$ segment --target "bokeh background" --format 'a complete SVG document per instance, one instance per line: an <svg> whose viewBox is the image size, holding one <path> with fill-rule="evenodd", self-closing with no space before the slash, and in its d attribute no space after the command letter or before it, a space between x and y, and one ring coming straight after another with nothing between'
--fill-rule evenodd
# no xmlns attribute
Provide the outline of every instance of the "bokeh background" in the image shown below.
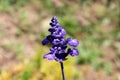
<svg viewBox="0 0 120 80"><path fill-rule="evenodd" d="M120 0L0 0L0 80L62 80L61 75L60 67L59 63L53 61L43 60L42 56L49 52L49 46L42 46L41 43L44 37L50 33L46 30L51 27L49 25L52 16L57 16L60 23L66 30L68 34L65 36L71 36L78 39L80 41L80 45L77 47L79 51L79 57L70 57L64 62L66 79L69 80L120 80Z"/></svg>

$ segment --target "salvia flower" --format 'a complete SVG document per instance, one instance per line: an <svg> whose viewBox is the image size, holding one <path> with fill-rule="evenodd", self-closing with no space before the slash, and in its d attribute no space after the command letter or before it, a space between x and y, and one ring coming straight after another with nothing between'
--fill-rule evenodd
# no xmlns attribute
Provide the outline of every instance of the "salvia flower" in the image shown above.
<svg viewBox="0 0 120 80"><path fill-rule="evenodd" d="M62 62L68 58L65 58L69 55L74 56L78 56L79 53L77 49L76 50L77 45L78 47L79 41L76 39L69 38L65 39L65 35L66 33L65 29L62 28L62 27L58 22L57 18L54 16L51 20L51 24L50 22L51 28L48 30L51 34L46 37L42 42L43 45L45 45L49 43L52 44L52 48L51 46L50 51L49 53L44 55L43 58L46 59L51 60L55 60L59 62ZM68 48L68 45L72 47Z"/></svg>

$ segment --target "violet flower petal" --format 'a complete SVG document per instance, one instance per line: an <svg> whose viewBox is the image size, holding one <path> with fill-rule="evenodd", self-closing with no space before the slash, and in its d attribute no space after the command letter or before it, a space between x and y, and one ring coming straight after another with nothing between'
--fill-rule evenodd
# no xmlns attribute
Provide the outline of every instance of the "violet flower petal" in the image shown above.
<svg viewBox="0 0 120 80"><path fill-rule="evenodd" d="M70 53L71 56L78 56L79 54L78 50L74 48L73 49Z"/></svg>
<svg viewBox="0 0 120 80"><path fill-rule="evenodd" d="M49 43L49 41L46 37L42 42L43 45L47 45L45 44Z"/></svg>
<svg viewBox="0 0 120 80"><path fill-rule="evenodd" d="M43 57L45 60L47 58L49 60L54 60L54 55L49 53L47 55L46 53Z"/></svg>
<svg viewBox="0 0 120 80"><path fill-rule="evenodd" d="M79 54L77 49L74 47L77 47L79 43L78 40L70 38L65 39L66 30L64 29L63 28L58 22L57 18L56 17L55 15L51 20L51 24L50 22L51 28L48 30L51 34L46 37L42 42L43 45L46 45L48 43L52 44L52 48L50 48L50 53L44 55L43 58L46 59L51 60L55 60L59 62L62 62L67 59L66 57L70 54L72 56L78 56L78 54ZM67 45L68 44L73 47L73 49L69 49L71 48L67 49ZM66 48L67 50L66 52Z"/></svg>
<svg viewBox="0 0 120 80"><path fill-rule="evenodd" d="M80 42L76 39L73 39L69 41L68 44L73 47L77 47L79 43Z"/></svg>

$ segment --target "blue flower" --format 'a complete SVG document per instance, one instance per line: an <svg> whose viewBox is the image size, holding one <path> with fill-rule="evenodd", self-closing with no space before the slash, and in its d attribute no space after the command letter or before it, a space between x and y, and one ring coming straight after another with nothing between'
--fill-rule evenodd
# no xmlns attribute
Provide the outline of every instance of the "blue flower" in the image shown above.
<svg viewBox="0 0 120 80"><path fill-rule="evenodd" d="M66 60L68 55L74 56L78 56L79 54L78 50L76 49L77 45L78 47L79 41L76 39L69 38L65 39L65 35L66 33L65 29L62 28L62 27L58 22L57 18L54 16L51 20L51 24L50 22L51 28L47 30L51 33L51 34L46 37L42 42L43 45L45 45L49 43L52 44L52 48L51 46L50 51L49 53L44 55L43 58L45 59L47 58L49 60L55 60L59 62L64 62L62 61ZM68 47L68 43L72 48L66 48Z"/></svg>
<svg viewBox="0 0 120 80"><path fill-rule="evenodd" d="M79 42L79 41L75 39L70 39L72 40L69 40L68 44L71 46L76 47L78 46Z"/></svg>

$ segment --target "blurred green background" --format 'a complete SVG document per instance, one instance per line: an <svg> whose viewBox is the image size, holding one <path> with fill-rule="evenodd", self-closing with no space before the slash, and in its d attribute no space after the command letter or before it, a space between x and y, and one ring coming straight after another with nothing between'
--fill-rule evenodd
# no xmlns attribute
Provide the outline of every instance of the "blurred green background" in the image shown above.
<svg viewBox="0 0 120 80"><path fill-rule="evenodd" d="M64 62L66 79L69 80L120 80L120 0L0 0L0 80L62 80L61 75L60 67L59 63L53 61L43 60L42 56L49 52L49 46L42 46L41 43L44 37L50 33L46 30L50 27L49 24L52 16L57 16L60 23L66 30L68 34L65 36L71 36L78 39L80 41L80 45L78 47L79 53L80 53L78 57L69 57L67 61Z"/></svg>

